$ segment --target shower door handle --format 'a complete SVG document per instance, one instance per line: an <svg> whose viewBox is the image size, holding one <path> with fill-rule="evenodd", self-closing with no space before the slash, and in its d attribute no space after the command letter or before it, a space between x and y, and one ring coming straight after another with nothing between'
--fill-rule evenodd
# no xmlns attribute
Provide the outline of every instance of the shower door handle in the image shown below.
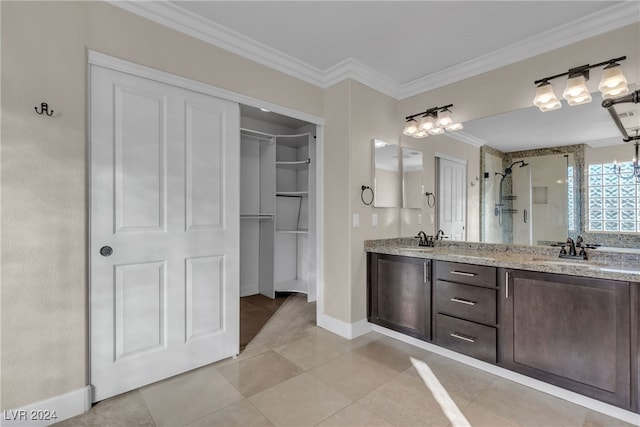
<svg viewBox="0 0 640 427"><path fill-rule="evenodd" d="M523 210L524 218L524 222L526 225L528 218L527 213L527 209L525 209Z"/></svg>

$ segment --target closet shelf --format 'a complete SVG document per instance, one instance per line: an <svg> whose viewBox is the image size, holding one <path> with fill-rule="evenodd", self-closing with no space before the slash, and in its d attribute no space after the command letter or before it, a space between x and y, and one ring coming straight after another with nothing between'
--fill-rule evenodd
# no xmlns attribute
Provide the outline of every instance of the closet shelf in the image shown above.
<svg viewBox="0 0 640 427"><path fill-rule="evenodd" d="M294 170L304 170L308 168L310 162L310 158L305 160L295 161L276 161L276 167L281 169Z"/></svg>
<svg viewBox="0 0 640 427"><path fill-rule="evenodd" d="M308 191L277 191L275 196L286 197L303 197L308 196Z"/></svg>
<svg viewBox="0 0 640 427"><path fill-rule="evenodd" d="M249 219L260 219L273 220L275 216L275 214L271 213L240 213L240 218L248 220Z"/></svg>

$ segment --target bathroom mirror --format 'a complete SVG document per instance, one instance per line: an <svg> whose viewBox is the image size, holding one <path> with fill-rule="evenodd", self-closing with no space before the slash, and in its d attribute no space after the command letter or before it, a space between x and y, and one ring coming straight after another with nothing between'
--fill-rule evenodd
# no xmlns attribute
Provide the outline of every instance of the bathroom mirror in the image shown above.
<svg viewBox="0 0 640 427"><path fill-rule="evenodd" d="M372 170L373 170L374 207L401 207L401 201L400 146L377 139L372 140L373 160Z"/></svg>
<svg viewBox="0 0 640 427"><path fill-rule="evenodd" d="M409 147L401 147L402 187L402 208L422 209L424 204L423 166L423 152Z"/></svg>
<svg viewBox="0 0 640 427"><path fill-rule="evenodd" d="M597 159L594 147L619 146L622 142L620 133L606 111L595 96L592 103L571 107L564 103L561 109L544 113L533 107L466 122L464 132L486 142L481 151L481 197L480 240L491 242L545 244L550 241L563 240L568 235L587 234L584 227L586 207L583 171L585 167L585 150L591 161ZM545 221L532 215L543 208L549 211ZM527 228L518 230L516 224L525 222L525 208L527 217ZM523 160L527 165L523 167L519 164L511 165L518 160ZM599 242L603 236L591 237ZM500 182L504 188L500 197Z"/></svg>

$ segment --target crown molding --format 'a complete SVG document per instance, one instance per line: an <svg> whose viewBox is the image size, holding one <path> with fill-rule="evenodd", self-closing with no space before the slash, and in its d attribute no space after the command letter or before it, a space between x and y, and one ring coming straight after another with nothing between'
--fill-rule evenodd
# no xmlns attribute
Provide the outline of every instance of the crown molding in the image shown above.
<svg viewBox="0 0 640 427"><path fill-rule="evenodd" d="M640 4L636 1L627 1L622 3L547 31L489 53L404 84L397 95L397 99L401 100L434 89L539 55L640 21Z"/></svg>
<svg viewBox="0 0 640 427"><path fill-rule="evenodd" d="M401 100L471 77L592 37L635 23L640 21L640 2L632 0L612 6L604 10L570 22L522 41L504 47L495 51L403 84L399 83L352 58L348 58L325 70L320 69L221 25L203 18L192 12L166 1L129 1L105 0L110 4L248 59L319 87L327 88L348 78L355 80L397 100Z"/></svg>
<svg viewBox="0 0 640 427"><path fill-rule="evenodd" d="M317 68L228 28L199 16L192 12L167 1L133 1L105 0L107 3L167 27L226 50L314 85L323 87L324 77L324 72Z"/></svg>
<svg viewBox="0 0 640 427"><path fill-rule="evenodd" d="M355 80L397 100L397 93L401 90L401 85L385 75L380 73L352 58L347 58L326 70L324 78L323 87L330 87L348 78Z"/></svg>
<svg viewBox="0 0 640 427"><path fill-rule="evenodd" d="M480 147L486 144L486 141L482 139L462 131L456 131L454 132L446 133L446 137L447 136L472 146L476 147Z"/></svg>

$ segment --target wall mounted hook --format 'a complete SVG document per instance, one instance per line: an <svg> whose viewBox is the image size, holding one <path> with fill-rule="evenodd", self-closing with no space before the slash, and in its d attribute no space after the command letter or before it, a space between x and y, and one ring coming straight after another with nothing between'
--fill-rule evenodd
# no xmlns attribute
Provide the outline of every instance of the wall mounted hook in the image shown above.
<svg viewBox="0 0 640 427"><path fill-rule="evenodd" d="M38 111L38 106L34 107L35 111L40 115L45 114L48 116L52 116L54 112L53 110L49 111L48 108L48 104L44 102L42 104L41 102L40 110L42 111Z"/></svg>

